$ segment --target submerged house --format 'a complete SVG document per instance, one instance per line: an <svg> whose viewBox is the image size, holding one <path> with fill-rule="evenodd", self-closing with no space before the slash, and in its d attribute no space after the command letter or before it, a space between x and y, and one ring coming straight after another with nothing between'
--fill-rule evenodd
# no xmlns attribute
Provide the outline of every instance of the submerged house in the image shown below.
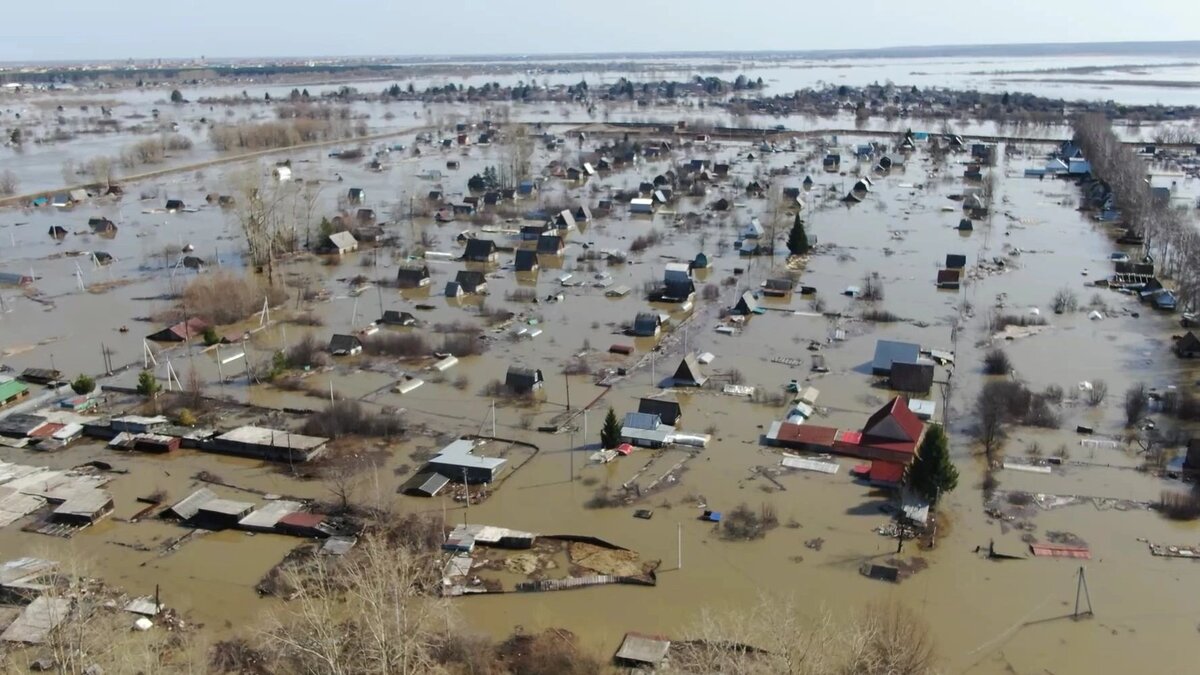
<svg viewBox="0 0 1200 675"><path fill-rule="evenodd" d="M886 340L878 340L876 346L874 357L871 365L873 375L883 377L890 377L892 369L894 363L917 363L920 355L920 348L918 344Z"/></svg>
<svg viewBox="0 0 1200 675"><path fill-rule="evenodd" d="M677 428L682 416L681 406L677 401L652 398L640 398L638 412L643 413L652 414L658 416L663 423Z"/></svg>
<svg viewBox="0 0 1200 675"><path fill-rule="evenodd" d="M794 288L794 282L789 278L772 278L766 280L763 284L763 295L771 297L785 297L791 294Z"/></svg>
<svg viewBox="0 0 1200 675"><path fill-rule="evenodd" d="M889 378L890 387L894 390L914 394L925 394L932 388L934 377L934 367L932 363L893 362Z"/></svg>
<svg viewBox="0 0 1200 675"><path fill-rule="evenodd" d="M462 270L456 273L455 281L461 288L463 293L468 294L477 294L484 293L487 288L487 283L485 275L482 272L469 270Z"/></svg>
<svg viewBox="0 0 1200 675"><path fill-rule="evenodd" d="M1174 352L1180 358L1195 358L1200 357L1200 339L1192 331L1188 331L1186 334L1177 340L1174 346ZM0 405L4 402L0 400Z"/></svg>
<svg viewBox="0 0 1200 675"><path fill-rule="evenodd" d="M749 290L742 294L732 310L733 313L745 316L756 313L759 309L757 300Z"/></svg>
<svg viewBox="0 0 1200 675"><path fill-rule="evenodd" d="M686 263L667 263L664 273L664 292L661 299L665 301L686 302L694 297L695 285L691 273L691 266Z"/></svg>
<svg viewBox="0 0 1200 675"><path fill-rule="evenodd" d="M514 267L516 272L533 272L539 269L538 251L531 249L518 249L515 253Z"/></svg>
<svg viewBox="0 0 1200 675"><path fill-rule="evenodd" d="M696 357L692 352L684 356L672 378L673 386L696 387L702 387L708 379L702 372Z"/></svg>
<svg viewBox="0 0 1200 675"><path fill-rule="evenodd" d="M498 253L496 245L494 241L490 239L469 239L466 244L463 259L468 262L495 263L498 258Z"/></svg>
<svg viewBox="0 0 1200 675"><path fill-rule="evenodd" d="M429 460L426 468L431 472L445 476L453 480L471 484L488 483L494 481L507 461L503 458L482 457L475 454L476 442L469 440L462 439L454 441L445 447Z"/></svg>
<svg viewBox="0 0 1200 675"><path fill-rule="evenodd" d="M183 342L200 337L208 327L207 323L198 318L192 318L173 325L147 336L148 340L163 342Z"/></svg>
<svg viewBox="0 0 1200 675"><path fill-rule="evenodd" d="M397 274L397 285L403 289L408 289L424 287L430 285L431 281L431 277L428 265L421 262L408 262L399 264Z"/></svg>
<svg viewBox="0 0 1200 675"><path fill-rule="evenodd" d="M336 334L331 337L328 347L330 353L336 356L339 355L354 356L362 352L363 348L362 342L356 335Z"/></svg>
<svg viewBox="0 0 1200 675"><path fill-rule="evenodd" d="M0 409L18 401L29 395L28 387L23 383L15 379L5 376L0 376Z"/></svg>
<svg viewBox="0 0 1200 675"><path fill-rule="evenodd" d="M536 253L556 256L561 255L565 247L565 243L562 237L556 234L543 234L538 237Z"/></svg>
<svg viewBox="0 0 1200 675"><path fill-rule="evenodd" d="M555 216L554 221L555 227L560 230L572 230L576 229L576 221L573 212L568 209L564 209Z"/></svg>
<svg viewBox="0 0 1200 675"><path fill-rule="evenodd" d="M358 242L350 232L346 231L333 233L326 238L325 248L331 252L340 255L356 251L358 247Z"/></svg>
<svg viewBox="0 0 1200 675"><path fill-rule="evenodd" d="M625 415L620 432L620 440L635 446L653 448L660 448L667 444L671 441L675 431L674 427L664 424L658 414L635 412L630 412Z"/></svg>
<svg viewBox="0 0 1200 675"><path fill-rule="evenodd" d="M633 336L642 337L656 337L660 334L662 323L661 317L658 313L652 312L640 312L636 315L631 332Z"/></svg>
<svg viewBox="0 0 1200 675"><path fill-rule="evenodd" d="M542 370L515 366L510 366L507 371L505 381L505 387L511 392L521 395L529 394L543 387L544 381Z"/></svg>
<svg viewBox="0 0 1200 675"><path fill-rule="evenodd" d="M230 431L214 438L201 447L207 450L276 461L306 462L319 456L329 441L328 438L304 435L282 430L247 425Z"/></svg>
<svg viewBox="0 0 1200 675"><path fill-rule="evenodd" d="M399 326L412 326L417 324L417 320L415 316L409 312L394 310L386 310L378 323L386 325Z"/></svg>

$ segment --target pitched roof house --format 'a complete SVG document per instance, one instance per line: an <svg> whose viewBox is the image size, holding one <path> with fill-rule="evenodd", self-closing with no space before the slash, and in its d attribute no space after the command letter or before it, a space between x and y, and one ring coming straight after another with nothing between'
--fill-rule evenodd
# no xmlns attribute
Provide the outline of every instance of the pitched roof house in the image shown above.
<svg viewBox="0 0 1200 675"><path fill-rule="evenodd" d="M497 248L495 242L490 239L480 239L476 238L467 240L466 247L464 254L463 259L469 262L495 262L498 258Z"/></svg>
<svg viewBox="0 0 1200 675"><path fill-rule="evenodd" d="M361 353L363 348L361 340L355 335L336 334L331 337L328 348L331 354L336 355L347 355L352 356Z"/></svg>
<svg viewBox="0 0 1200 675"><path fill-rule="evenodd" d="M681 406L677 401L651 398L641 398L639 402L638 412L652 414L657 416L661 419L662 423L672 426L677 426L682 416Z"/></svg>
<svg viewBox="0 0 1200 675"><path fill-rule="evenodd" d="M1193 358L1200 357L1200 339L1192 331L1188 331L1186 334L1177 340L1174 346L1174 351L1177 356L1181 358Z"/></svg>
<svg viewBox="0 0 1200 675"><path fill-rule="evenodd" d="M397 285L401 288L417 288L426 286L431 283L431 278L428 265L422 262L405 262L398 265L397 278Z"/></svg>
<svg viewBox="0 0 1200 675"><path fill-rule="evenodd" d="M631 333L638 337L654 337L658 336L662 325L661 317L658 313L652 312L640 312L636 315Z"/></svg>
<svg viewBox="0 0 1200 675"><path fill-rule="evenodd" d="M531 272L539 270L538 251L531 249L518 249L515 253L514 267L516 272Z"/></svg>
<svg viewBox="0 0 1200 675"><path fill-rule="evenodd" d="M358 247L358 242L350 232L346 231L332 233L327 238L327 249L340 255L351 252L356 251Z"/></svg>
<svg viewBox="0 0 1200 675"><path fill-rule="evenodd" d="M702 372L695 355L689 352L681 361L672 379L674 386L702 387L708 378Z"/></svg>
<svg viewBox="0 0 1200 675"><path fill-rule="evenodd" d="M755 313L758 309L758 305L757 300L750 291L746 291L740 297L733 309L733 313L743 315L743 316Z"/></svg>
<svg viewBox="0 0 1200 675"><path fill-rule="evenodd" d="M487 284L485 275L481 271L461 270L456 273L455 281L461 288L464 293L469 294L476 294L486 292Z"/></svg>
<svg viewBox="0 0 1200 675"><path fill-rule="evenodd" d="M510 366L506 374L505 383L506 388L517 394L527 394L541 388L544 383L542 371L538 369Z"/></svg>

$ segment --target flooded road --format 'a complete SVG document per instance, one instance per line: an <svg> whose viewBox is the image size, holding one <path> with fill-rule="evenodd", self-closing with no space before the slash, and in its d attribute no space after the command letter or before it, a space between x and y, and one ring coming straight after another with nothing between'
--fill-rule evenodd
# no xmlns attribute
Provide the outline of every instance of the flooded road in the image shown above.
<svg viewBox="0 0 1200 675"><path fill-rule="evenodd" d="M255 364L309 332L321 341L366 325L383 309L413 311L423 323L416 330L437 346L447 323L467 322L485 329L487 350L437 377L420 362L338 356L333 369L310 375L315 395L219 380L215 353L182 347L161 351L156 374L196 371L207 392L266 407L319 408L328 389L383 410L400 409L420 434L371 456L379 463L354 486L358 498L464 523L468 512L448 498L428 500L396 494L425 456L455 434L492 434L492 399L485 390L514 364L543 369L547 382L534 401L497 400L494 435L535 443L540 452L469 513L469 520L541 533L596 536L662 562L656 588L610 586L566 592L469 597L458 601L471 626L495 635L554 626L572 629L599 653L610 653L626 630L678 635L702 608L744 607L762 595L792 595L805 609L847 614L876 599L900 599L931 622L947 672L1182 672L1191 660L1178 646L1193 638L1200 617L1188 601L1200 588L1188 562L1151 556L1145 543L1196 544L1196 525L1171 522L1152 512L1091 501L1040 511L1025 530L987 515L980 490L984 466L971 436L992 307L1023 314L1036 306L1051 325L1038 334L1004 342L1018 377L1034 390L1104 379L1112 393L1100 407L1064 403L1060 430L1014 428L1004 450L1017 459L1035 442L1046 456L1065 445L1071 461L1048 474L999 470L999 490L1152 502L1167 482L1134 470L1142 460L1125 448L1083 447L1075 425L1094 426L1097 438L1122 438L1122 393L1132 384L1192 386L1168 350L1178 317L1153 313L1133 298L1084 284L1110 274L1113 243L1106 230L1077 212L1078 190L1070 182L1022 178L1023 169L1042 165L1048 146L1026 147L998 162L993 217L960 234L963 156L937 164L924 151L876 181L866 201L848 207L840 201L856 176L823 173L815 140L788 152L762 153L755 144L729 142L691 148L580 184L548 177L538 196L516 208L587 206L696 157L733 162L732 175L701 197L682 197L650 218L630 216L623 207L568 234L563 256L540 256L541 273L517 277L508 251L487 272L487 298L446 299L441 291L464 264L432 259L430 288L417 292L378 287L353 296L349 278L391 281L398 262L424 238L430 249L459 255L463 230L513 247L513 234L413 214L431 189L463 194L468 177L507 160L502 144L398 158L381 174L314 150L290 154L297 177L321 185L317 215L333 215L350 187L362 187L396 245L350 253L337 260L304 256L280 264L292 295L245 348ZM686 432L713 434L711 443L656 489L629 507L586 508L598 489L664 473L687 454L641 450L606 465L588 464L609 406L622 416L672 374L685 350L715 355L705 371L721 383L734 379L775 394L793 378L820 389L816 424L856 429L894 394L871 381L869 365L878 339L906 340L956 354L948 420L960 485L944 502L950 525L933 552L906 543L903 556L921 556L930 566L896 586L861 576L859 566L892 558L897 542L872 531L890 521L887 495L850 477L854 461L842 457L838 474L784 473L772 484L757 473L780 459L760 438L787 409L721 393L720 387L678 393ZM120 203L95 202L69 211L11 210L0 213L1 269L38 276L36 297L3 287L0 345L12 369L54 366L69 374L101 372L101 345L113 350L116 364L141 363L144 337L162 326L142 320L172 306L164 297L196 275L163 249L189 244L214 267L241 269L244 240L235 214L204 203L206 193L230 189L232 166L135 185ZM11 555L77 556L91 560L99 577L141 595L161 586L164 601L216 630L235 632L273 605L252 588L300 539L228 532L204 535L166 557L151 549L184 531L165 522L125 522L141 509L135 499L161 489L177 500L196 488L200 470L254 491L330 500L328 484L296 480L275 466L184 451L170 458L120 454L87 442L49 455L1 448L0 459L65 468L98 458L130 471L112 481L115 516L67 541L0 528L0 549ZM784 255L742 258L735 247L741 229L757 216L782 245L791 217L772 200L747 197L742 186L755 179L796 187L808 174L816 183L805 195L807 232L819 246L797 277L824 301L824 316L801 295L770 301L733 336L714 331L722 310L784 269ZM642 284L662 279L667 262L689 261L703 251L713 263L696 286L714 285L716 300L698 295L692 310L646 301ZM1023 535L1042 541L1049 532L1070 532L1087 542L1094 556L1084 564L1095 618L1072 622L1079 561L1032 557ZM729 511L741 504L773 507L781 524L760 541L729 542L699 517L704 509ZM969 268L1004 256L1005 272L972 276L961 292L938 291L933 281L947 254L965 254ZM860 320L865 304L841 293L874 271L884 283L884 298L875 305L901 316L894 324ZM623 326L650 309L670 314L673 326L661 340L624 336ZM1053 316L1050 298L1065 286L1087 306L1097 294L1106 318L1090 321L1086 311ZM619 265L581 259L587 251L630 251L632 240L657 230L663 241ZM120 228L113 239L77 233L95 216L110 217ZM562 434L533 431L561 419L569 405L572 410L596 402ZM615 299L591 284L602 271L634 292ZM578 151L538 147L532 165L578 158ZM184 199L195 213L153 214L167 195ZM604 368L631 368L610 389L593 383ZM975 552L989 544L1025 560L991 562ZM406 395L390 388L407 371L427 381ZM829 373L810 373L810 341L820 344ZM301 277L331 298L297 303ZM67 251L105 251L117 260L104 268ZM321 318L319 327L284 322L298 307ZM516 312L513 323L495 324L480 307ZM262 502L256 493L217 487L220 496ZM536 290L537 304L505 299L522 287ZM561 373L581 353L593 374ZM735 203L725 216L705 208L721 196ZM56 223L72 232L60 244L45 234ZM567 271L587 284L563 287L556 279ZM698 224L676 224L676 214L702 213ZM537 337L513 336L519 326L541 328ZM633 346L630 357L609 353L612 344ZM545 128L560 136L574 125L558 122ZM654 509L651 520L634 519L634 508ZM159 196L139 203L138 193L155 187ZM133 387L136 368L116 380ZM513 231L526 221L489 225Z"/></svg>

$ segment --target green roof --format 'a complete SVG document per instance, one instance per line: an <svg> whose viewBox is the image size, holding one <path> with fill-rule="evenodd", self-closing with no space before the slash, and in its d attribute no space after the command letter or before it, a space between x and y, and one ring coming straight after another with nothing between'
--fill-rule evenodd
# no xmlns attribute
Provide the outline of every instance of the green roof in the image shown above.
<svg viewBox="0 0 1200 675"><path fill-rule="evenodd" d="M0 382L0 403L1 403L28 390L27 386L23 383L14 379Z"/></svg>

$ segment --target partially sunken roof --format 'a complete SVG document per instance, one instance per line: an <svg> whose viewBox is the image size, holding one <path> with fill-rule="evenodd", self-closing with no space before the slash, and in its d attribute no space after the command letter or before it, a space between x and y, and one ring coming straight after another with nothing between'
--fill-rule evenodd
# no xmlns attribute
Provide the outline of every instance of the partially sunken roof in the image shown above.
<svg viewBox="0 0 1200 675"><path fill-rule="evenodd" d="M453 442L445 447L436 455L430 459L431 463L451 465L467 468L477 468L493 470L503 465L507 460L503 458L482 457L472 454L476 444L470 440L461 439Z"/></svg>
<svg viewBox="0 0 1200 675"><path fill-rule="evenodd" d="M329 439L321 437L303 435L280 430L247 425L237 428L217 437L217 441L256 445L262 445L285 449L289 449L301 451L309 451L317 449L328 443Z"/></svg>

